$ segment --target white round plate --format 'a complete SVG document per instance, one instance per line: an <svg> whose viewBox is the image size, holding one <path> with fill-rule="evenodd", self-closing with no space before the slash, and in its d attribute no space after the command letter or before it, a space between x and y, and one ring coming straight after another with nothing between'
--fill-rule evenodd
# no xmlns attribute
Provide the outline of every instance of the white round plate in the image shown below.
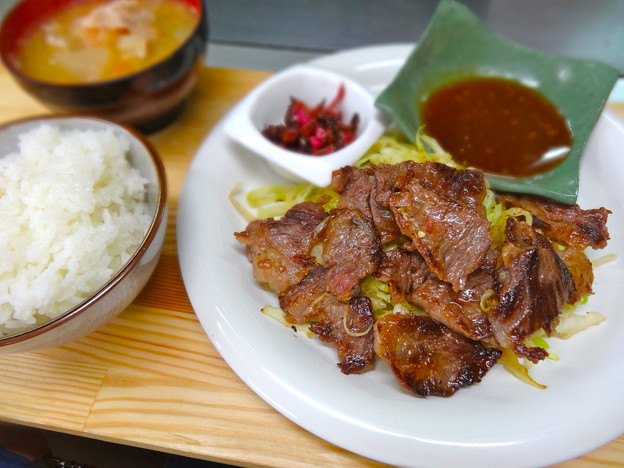
<svg viewBox="0 0 624 468"><path fill-rule="evenodd" d="M624 164L624 125L609 112L603 113L588 144L582 166L579 204L584 208L606 207L612 211L608 224L612 238L607 249L589 254L593 257L615 252L617 260L595 269L595 293L583 309L601 311L608 320L566 341L551 339L552 350L560 356L560 361L545 361L531 371L535 379L549 387L543 391L518 381L498 365L480 383L461 390L452 398L417 398L399 388L383 361L379 361L375 370L361 375L344 376L336 365L336 351L317 340L295 333L260 312L264 305L277 305L277 298L257 284L242 246L237 243L232 233L244 230L246 223L227 199L230 191L240 181L243 191L282 180L262 161L225 136L222 122L216 126L200 148L187 175L180 202L177 226L178 250L183 278L193 307L207 335L230 366L260 397L301 427L345 449L373 459L400 466L495 466L500 467L543 466L579 456L612 440L624 432L624 371L624 314L620 305L623 274L624 214ZM404 44L349 50L313 61L314 65L344 73L378 94L398 70L412 47Z"/></svg>

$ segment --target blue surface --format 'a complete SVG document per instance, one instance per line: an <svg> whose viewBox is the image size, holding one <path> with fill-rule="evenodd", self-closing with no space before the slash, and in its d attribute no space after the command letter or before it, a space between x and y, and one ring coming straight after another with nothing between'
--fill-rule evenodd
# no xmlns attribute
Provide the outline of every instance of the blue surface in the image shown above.
<svg viewBox="0 0 624 468"><path fill-rule="evenodd" d="M0 445L0 468L27 468L32 467L32 462L27 458L9 451Z"/></svg>
<svg viewBox="0 0 624 468"><path fill-rule="evenodd" d="M610 95L608 100L611 101L620 102L624 102L624 78L619 78L619 79L616 83Z"/></svg>

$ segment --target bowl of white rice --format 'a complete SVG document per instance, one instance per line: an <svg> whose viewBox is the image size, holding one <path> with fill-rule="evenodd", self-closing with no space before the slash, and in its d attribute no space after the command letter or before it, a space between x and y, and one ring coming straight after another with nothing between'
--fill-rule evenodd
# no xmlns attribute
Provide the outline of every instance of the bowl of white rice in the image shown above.
<svg viewBox="0 0 624 468"><path fill-rule="evenodd" d="M102 326L121 312L131 303L148 281L160 256L165 235L167 213L165 172L159 157L143 137L128 128L96 118L84 117L43 117L12 122L0 128L0 353L26 352L53 347L80 338Z"/></svg>

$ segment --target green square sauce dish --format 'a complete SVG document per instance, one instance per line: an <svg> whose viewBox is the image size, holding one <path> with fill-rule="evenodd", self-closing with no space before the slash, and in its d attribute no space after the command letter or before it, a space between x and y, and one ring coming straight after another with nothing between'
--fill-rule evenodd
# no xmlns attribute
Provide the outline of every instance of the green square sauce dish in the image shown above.
<svg viewBox="0 0 624 468"><path fill-rule="evenodd" d="M484 79L516 83L529 90L549 104L559 114L571 138L560 161L538 174L508 175L474 166L483 170L491 187L497 190L544 196L568 204L575 204L578 194L580 161L584 148L594 126L619 75L618 70L608 65L595 61L549 55L525 48L497 35L482 23L468 8L454 0L442 0L422 37L392 82L377 98L376 105L390 116L410 141L416 142L418 132L423 126L423 104L435 93L458 83ZM424 125L424 133L432 136ZM501 157L493 153L492 158Z"/></svg>

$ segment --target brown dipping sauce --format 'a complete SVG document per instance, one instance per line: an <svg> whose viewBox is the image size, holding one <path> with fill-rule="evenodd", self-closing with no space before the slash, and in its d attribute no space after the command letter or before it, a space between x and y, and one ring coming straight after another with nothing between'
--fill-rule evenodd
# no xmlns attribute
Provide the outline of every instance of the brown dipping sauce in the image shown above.
<svg viewBox="0 0 624 468"><path fill-rule="evenodd" d="M493 174L523 177L535 175L549 170L560 164L568 156L572 141L572 136L568 123L551 102L539 93L514 81L497 78L472 78L447 85L433 92L421 106L421 120L425 126L425 133L433 138L461 164L477 168Z"/></svg>

